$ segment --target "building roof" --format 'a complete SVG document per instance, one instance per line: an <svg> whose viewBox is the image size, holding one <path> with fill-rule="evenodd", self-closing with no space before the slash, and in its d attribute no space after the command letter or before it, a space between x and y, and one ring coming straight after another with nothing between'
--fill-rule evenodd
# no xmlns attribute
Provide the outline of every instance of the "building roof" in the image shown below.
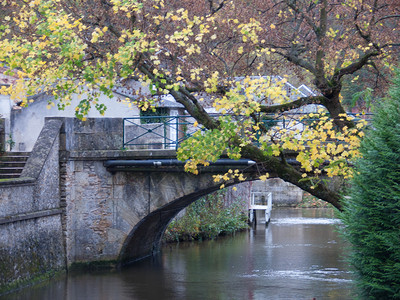
<svg viewBox="0 0 400 300"><path fill-rule="evenodd" d="M169 95L155 96L151 96L149 92L149 97L153 97L157 100L155 104L156 107L175 108L184 108L183 104L178 103L172 95L168 94ZM135 99L139 96L135 93L135 89L132 88L120 87L121 86L114 88L113 92L121 96L126 97L133 99Z"/></svg>

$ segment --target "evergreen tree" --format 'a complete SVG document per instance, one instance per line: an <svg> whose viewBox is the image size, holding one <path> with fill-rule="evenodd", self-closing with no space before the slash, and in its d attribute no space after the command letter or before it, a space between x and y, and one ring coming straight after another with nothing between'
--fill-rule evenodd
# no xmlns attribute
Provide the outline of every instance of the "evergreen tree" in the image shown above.
<svg viewBox="0 0 400 300"><path fill-rule="evenodd" d="M361 299L400 299L400 70L394 81L388 97L375 111L372 125L361 145L362 158L355 163L355 175L353 179L349 198L344 200L344 211L342 216L345 226L344 233L351 245L350 261L355 271L355 280L360 291Z"/></svg>

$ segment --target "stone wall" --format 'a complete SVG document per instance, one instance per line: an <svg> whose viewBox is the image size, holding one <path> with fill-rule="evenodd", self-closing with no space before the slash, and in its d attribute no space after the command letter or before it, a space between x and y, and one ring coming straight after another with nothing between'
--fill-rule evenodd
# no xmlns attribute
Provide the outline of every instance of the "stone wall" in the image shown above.
<svg viewBox="0 0 400 300"><path fill-rule="evenodd" d="M228 187L226 192L225 195L225 203L226 205L230 205L238 202L242 204L243 208L243 210L247 212L249 205L250 194L252 187L252 181L248 181L250 182L244 182Z"/></svg>
<svg viewBox="0 0 400 300"><path fill-rule="evenodd" d="M5 129L5 118L0 118L0 153L6 150L5 143L5 138L6 134Z"/></svg>
<svg viewBox="0 0 400 300"><path fill-rule="evenodd" d="M273 178L263 181L258 180L253 182L252 188L252 192L272 192L272 196L273 206L296 206L302 200L303 192L301 189L294 185L286 182L281 179L277 178Z"/></svg>
<svg viewBox="0 0 400 300"><path fill-rule="evenodd" d="M123 118L89 118L85 121L81 121L75 118L60 118L65 122L61 131L62 148L69 151L117 150L121 150L123 146L123 140L122 136L123 128Z"/></svg>
<svg viewBox="0 0 400 300"><path fill-rule="evenodd" d="M59 133L62 122L58 120L48 120L42 130L20 178L0 181L0 291L18 283L22 283L39 276L65 268L65 248L62 227L62 210L60 206L59 183Z"/></svg>
<svg viewBox="0 0 400 300"><path fill-rule="evenodd" d="M149 255L154 251L158 250L160 239L169 221L181 210L200 197L219 189L219 185L214 183L212 174L194 175L183 173L151 172L119 172L112 174L105 169L100 157L96 158L92 156L82 157L70 157L66 163L66 185L67 218L66 222L67 232L66 238L68 265L72 266L78 263L96 262L115 263L120 259L129 261Z"/></svg>

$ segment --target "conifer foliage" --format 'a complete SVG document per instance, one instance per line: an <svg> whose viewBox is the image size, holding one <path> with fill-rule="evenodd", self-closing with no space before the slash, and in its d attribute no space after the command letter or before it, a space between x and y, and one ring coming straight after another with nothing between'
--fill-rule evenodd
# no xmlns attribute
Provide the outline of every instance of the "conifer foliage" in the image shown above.
<svg viewBox="0 0 400 300"><path fill-rule="evenodd" d="M372 125L361 145L362 158L357 161L355 175L352 182L350 197L344 201L344 211L342 215L345 226L345 236L351 243L350 261L355 270L356 280L362 299L400 299L400 293L400 71L398 71L389 94L389 98L376 109Z"/></svg>

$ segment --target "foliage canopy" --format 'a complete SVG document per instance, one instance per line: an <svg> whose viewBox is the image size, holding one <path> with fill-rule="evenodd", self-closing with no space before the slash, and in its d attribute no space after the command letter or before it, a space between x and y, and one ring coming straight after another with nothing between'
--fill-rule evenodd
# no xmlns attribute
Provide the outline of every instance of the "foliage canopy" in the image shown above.
<svg viewBox="0 0 400 300"><path fill-rule="evenodd" d="M399 10L396 0L270 0L264 1L218 0L201 1L127 0L61 0L49 1L27 0L4 0L0 28L0 62L9 69L8 74L20 77L15 85L0 90L26 106L29 102L27 96L42 93L53 94L60 110L69 105L73 94L82 95L82 100L76 109L76 115L82 119L93 106L103 114L107 107L97 101L100 93L113 97L116 88L125 85L131 80L139 81L154 94L171 94L201 126L209 130L203 135L199 135L183 146L178 154L181 159L189 159L188 170L196 172L196 164L214 160L224 153L233 158L246 157L258 162L261 178L278 177L295 184L316 196L340 207L338 194L319 178L320 174L352 176L348 164L357 154L361 126L345 114L340 95L343 81L363 70L373 73L374 83L384 89L385 77L391 70L392 62L397 60ZM295 130L283 131L277 126L264 126L265 113L280 114L310 104L317 104L324 108L320 120L302 132ZM302 97L291 94L286 87L287 78L296 78L313 86L317 93ZM146 110L157 101L140 89L128 101ZM299 166L295 167L287 163L286 156L289 151L298 151ZM212 117L206 110L210 106L223 115L219 118ZM225 174L215 179L238 180L239 175Z"/></svg>

